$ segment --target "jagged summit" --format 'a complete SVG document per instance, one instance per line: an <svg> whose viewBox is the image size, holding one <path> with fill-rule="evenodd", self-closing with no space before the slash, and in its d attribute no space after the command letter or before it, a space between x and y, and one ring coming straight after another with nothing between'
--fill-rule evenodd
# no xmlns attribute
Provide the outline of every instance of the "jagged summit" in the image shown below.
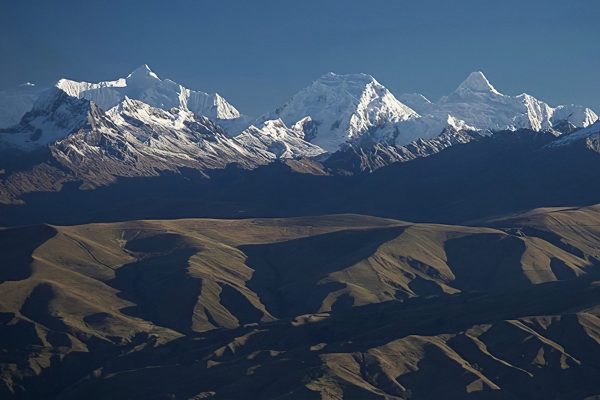
<svg viewBox="0 0 600 400"><path fill-rule="evenodd" d="M134 70L127 76L126 80L148 79L148 78L156 80L160 80L160 79L157 74L153 72L147 64L143 64Z"/></svg>
<svg viewBox="0 0 600 400"><path fill-rule="evenodd" d="M68 179L84 178L89 185L109 184L117 177L153 176L163 171L174 171L180 168L192 168L204 171L224 168L232 163L250 169L281 159L293 159L312 171L328 172L312 164L331 158L345 171L373 170L393 162L405 161L434 154L448 147L468 142L501 130L546 130L557 135L571 132L594 123L599 118L590 109L574 106L553 107L528 95L515 96L499 94L481 72L472 73L451 95L435 103L418 94L402 96L402 102L371 75L326 73L291 97L289 101L272 112L255 121L245 120L222 96L190 90L170 80L161 78L144 64L122 79L93 83L62 80L55 86L39 93L34 104L17 125L0 131L0 149L9 154L17 151L38 151L45 155L49 149L51 158L72 173ZM584 138L594 150L600 148L596 130ZM226 134L224 123L240 124L239 135ZM15 200L23 188L17 187L9 193Z"/></svg>
<svg viewBox="0 0 600 400"><path fill-rule="evenodd" d="M265 157L269 159L276 159L306 157L316 157L326 152L320 147L312 144L305 140L303 132L295 126L290 128L280 119L266 121L260 126L251 125L239 135L235 139L245 146L252 149Z"/></svg>
<svg viewBox="0 0 600 400"><path fill-rule="evenodd" d="M494 93L492 94L501 95L495 88L489 81L482 71L474 71L461 83L457 89L458 92L470 91L475 92Z"/></svg>
<svg viewBox="0 0 600 400"><path fill-rule="evenodd" d="M137 75L150 75L154 76L158 78L158 77L152 70L149 66L148 64L143 64L141 65L135 69L127 76L128 78Z"/></svg>
<svg viewBox="0 0 600 400"><path fill-rule="evenodd" d="M319 77L281 106L257 119L240 115L239 111L218 94L191 90L169 79L163 79L144 63L123 78L95 83L62 79L54 87L72 98L93 101L102 110L107 112L117 106L119 112L127 110L153 120L172 121L175 127L191 121L194 117L204 116L220 126L232 137L253 125L264 134L283 133L292 135L296 131L301 139L332 153L347 143L358 145L376 142L404 145L419 138L434 138L447 128L487 132L522 129L563 131L589 126L598 120L598 116L589 108L570 105L553 107L529 95L510 96L500 93L480 70L473 72L450 94L435 103L417 93L397 97L371 75L364 73L341 74L329 72ZM44 101L44 88L24 87L17 90L0 92L0 127L9 128L18 124L25 113L31 110L36 99ZM41 124L35 128L43 131L52 128L55 121L47 126ZM53 132L39 137L52 138L56 136ZM154 108L168 112L167 117ZM62 129L56 133L61 135L66 132Z"/></svg>
<svg viewBox="0 0 600 400"><path fill-rule="evenodd" d="M372 87L387 90L382 84L375 79L372 75L364 73L359 73L339 74L332 72L328 72L317 79L312 85L307 88L318 86L323 86L331 88L333 90L346 90L355 95L361 95L367 88Z"/></svg>
<svg viewBox="0 0 600 400"><path fill-rule="evenodd" d="M382 85L372 76L364 73L348 74L338 74L330 72L319 78L310 85L297 93L286 103L277 109L259 119L258 124L268 120L281 118L286 125L291 126L307 117L311 118L311 132L307 136L311 142L330 152L336 151L340 145L349 140L356 140L365 133L388 129L393 129L393 124L419 116L416 112L396 99L392 93Z"/></svg>
<svg viewBox="0 0 600 400"><path fill-rule="evenodd" d="M445 118L449 114L480 130L494 131L528 129L538 131L551 129L557 124L567 122L577 127L585 127L596 121L598 117L591 109L573 105L568 105L553 107L545 102L527 94L522 94L517 96L505 95L497 91L482 72L477 71L470 74L466 80L460 84L455 91L438 102L427 107L428 113L436 116Z"/></svg>
<svg viewBox="0 0 600 400"><path fill-rule="evenodd" d="M70 96L62 90L55 88L49 88L41 93L34 103L31 110L25 114L18 125L7 129L0 135L0 148L17 148L23 150L29 150L45 146L70 134L85 125L92 108L89 101Z"/></svg>
<svg viewBox="0 0 600 400"><path fill-rule="evenodd" d="M205 116L213 120L225 120L239 118L241 115L237 109L216 93L211 94L186 88L168 79L161 79L147 64L143 64L130 73L126 78L122 78L112 81L105 81L96 83L80 82L66 79L62 79L57 82L56 86L72 96L95 101L102 109L107 110L117 105L126 97L144 102L152 106L168 110L174 107L188 110L200 116Z"/></svg>

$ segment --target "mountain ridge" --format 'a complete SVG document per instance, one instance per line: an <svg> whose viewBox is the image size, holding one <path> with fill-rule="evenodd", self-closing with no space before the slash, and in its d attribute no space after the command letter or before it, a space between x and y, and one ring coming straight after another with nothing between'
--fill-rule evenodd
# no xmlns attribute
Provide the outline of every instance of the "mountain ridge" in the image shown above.
<svg viewBox="0 0 600 400"><path fill-rule="evenodd" d="M436 137L447 127L458 128L465 125L474 130L492 131L525 128L536 130L548 130L565 121L579 128L588 126L597 120L598 116L589 108L574 105L552 107L530 95L509 96L499 93L481 71L472 72L452 94L444 97L437 102L432 102L420 94L414 94L395 96L372 76L364 73L340 75L331 72L324 75L297 93L287 102L275 110L253 121L249 117L241 115L235 108L219 95L190 90L168 79L161 80L145 63L124 78L96 83L80 82L67 79L60 79L55 86L72 96L93 100L106 111L115 106L126 97L140 100L167 111L174 107L192 112L199 116L205 116L222 125L233 137L252 124L259 125L268 120L282 119L290 127L307 118L312 120L310 131L305 132L307 140L331 153L337 150L343 143L356 141L365 136L380 141L392 142L398 145L404 145L415 139ZM14 116L21 112L16 109L8 113ZM6 127L8 123L0 121L0 126Z"/></svg>
<svg viewBox="0 0 600 400"><path fill-rule="evenodd" d="M58 80L56 87L63 90L72 96L95 101L102 108L107 110L115 106L125 97L129 97L143 101L155 107L166 109L174 107L189 110L200 116L206 116L213 119L238 119L242 114L217 93L213 94L190 90L168 79L163 80L145 64L132 71L126 78L121 78L114 81L108 81L96 83L80 82L64 79Z"/></svg>
<svg viewBox="0 0 600 400"><path fill-rule="evenodd" d="M205 177L234 165L248 171L280 160L291 160L287 165L310 174L358 174L375 171L388 165L430 156L455 145L460 145L494 134L485 121L510 121L509 131L513 132L522 124L531 132L543 131L564 138L564 143L585 133L596 116L576 107L566 120L562 119L569 108L553 108L528 95L512 97L499 93L481 72L473 72L452 96L434 103L419 95L404 96L418 102L430 111L418 113L405 105L369 74L337 75L329 72L290 100L274 117L264 116L234 136L219 124L223 121L239 124L245 119L237 114L226 120L203 116L193 111L194 105L186 89L168 80L161 80L146 64L122 79L98 84L73 84L63 81L62 85L69 93L57 87L42 91L30 111L23 116L19 125L0 130L0 150L5 161L0 163L0 196L3 203L22 202L22 196L32 192L61 190L64 183L80 182L82 188L93 188L114 183L120 178L151 177L192 167ZM466 109L478 118L472 125L444 109L449 104L459 110ZM584 138L590 151L600 148L594 134ZM102 102L117 101L114 106L105 110L87 96ZM551 116L562 117L558 124L551 124ZM31 158L31 163L20 161L15 158ZM38 164L37 154L47 154ZM177 101L173 107L164 101Z"/></svg>

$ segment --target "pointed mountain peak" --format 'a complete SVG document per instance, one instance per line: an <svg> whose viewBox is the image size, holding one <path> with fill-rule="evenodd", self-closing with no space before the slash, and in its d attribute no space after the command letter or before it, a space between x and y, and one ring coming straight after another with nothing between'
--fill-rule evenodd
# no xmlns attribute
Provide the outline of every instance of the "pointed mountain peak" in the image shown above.
<svg viewBox="0 0 600 400"><path fill-rule="evenodd" d="M500 94L489 81L484 74L480 71L475 71L470 74L464 82L463 81L456 91L462 92L464 91L479 92L485 92L497 94Z"/></svg>
<svg viewBox="0 0 600 400"><path fill-rule="evenodd" d="M127 79L140 79L140 78L144 79L150 78L154 79L159 80L159 78L150 68L147 64L143 64L130 73L127 77Z"/></svg>
<svg viewBox="0 0 600 400"><path fill-rule="evenodd" d="M277 118L277 119L268 120L263 123L263 126L269 128L282 128L287 129L287 127L283 120L281 118Z"/></svg>
<svg viewBox="0 0 600 400"><path fill-rule="evenodd" d="M138 100L133 99L127 96L126 95L116 107L120 108L121 109L133 109L144 106L148 106L144 103Z"/></svg>

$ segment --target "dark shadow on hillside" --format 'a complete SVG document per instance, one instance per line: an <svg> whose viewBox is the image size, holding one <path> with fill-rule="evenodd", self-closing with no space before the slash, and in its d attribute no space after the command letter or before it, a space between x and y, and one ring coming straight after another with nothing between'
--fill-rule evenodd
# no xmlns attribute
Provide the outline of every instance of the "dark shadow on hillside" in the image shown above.
<svg viewBox="0 0 600 400"><path fill-rule="evenodd" d="M521 267L521 258L525 250L525 245L522 240L514 236L508 236L500 234L480 234L449 240L445 244L448 265L455 275L455 280L452 285L464 291L476 290L481 291L505 290L511 288L526 286L531 284L525 275Z"/></svg>
<svg viewBox="0 0 600 400"><path fill-rule="evenodd" d="M221 305L236 317L240 324L245 324L259 322L263 316L263 312L257 309L247 298L234 288L228 285L221 285L220 301ZM218 326L218 323L213 325Z"/></svg>
<svg viewBox="0 0 600 400"><path fill-rule="evenodd" d="M393 228L346 231L336 232L283 242L260 245L248 245L239 247L248 257L245 263L256 271L248 284L249 288L259 295L260 299L270 312L277 317L288 317L317 312L327 294L345 286L334 282L322 282L328 274L345 269L372 255L380 245L399 236L403 231L402 226Z"/></svg>
<svg viewBox="0 0 600 400"><path fill-rule="evenodd" d="M0 230L0 254L2 254L2 260L0 263L0 282L24 280L31 276L31 270L32 254L35 249L57 234L55 229L46 225L39 226L25 227L17 229L5 230Z"/></svg>
<svg viewBox="0 0 600 400"><path fill-rule="evenodd" d="M133 240L127 243L125 248L139 256L139 260L123 266L116 270L116 277L108 283L117 289L121 290L120 296L136 305L122 311L130 315L142 318L153 322L158 325L168 327L183 332L191 332L193 312L199 297L201 289L201 279L190 276L188 270L190 257L201 252L201 248L193 246L186 242L183 237L173 234L160 234L155 236Z"/></svg>
<svg viewBox="0 0 600 400"><path fill-rule="evenodd" d="M304 384L323 375L321 354L350 353L359 360L369 349L409 335L435 335L461 332L473 325L495 323L530 315L549 315L569 313L584 309L600 301L600 289L587 278L569 281L548 283L490 295L462 294L401 303L395 301L354 308L318 322L296 326L281 322L265 324L257 331L256 326L206 332L199 336L181 338L160 347L148 347L134 354L125 355L107 367L106 374L121 372L105 379L86 380L64 393L64 398L103 398L109 393L117 393L117 398L126 398L125 393L116 388L131 387L136 398L173 394L186 399L193 394L218 388L218 398L235 398L241 395L252 398L278 398L286 394L291 398L310 398ZM583 366L572 365L568 370L554 369L560 379L551 379L536 367L532 378L512 380L516 373L501 365L485 363L472 356L475 350L464 350L468 344L450 341L451 348L457 348L474 369L481 370L490 378L502 382L503 392L489 391L466 393L466 386L477 378L435 348L429 348L419 369L394 378L411 389L411 399L446 398L481 400L491 398L582 398L586 396L553 396L553 393L587 394L600 391L598 352L588 353ZM363 363L362 377L386 380L374 364ZM220 362L207 369L203 361L220 347L227 352L218 358ZM370 395L361 389L348 387L347 397L354 398ZM570 331L559 326L559 332L547 332L548 337L558 340L557 336ZM584 354L587 346L598 347L589 340L580 342L582 347L575 350ZM238 346L227 346L233 339L246 336L248 340ZM325 343L322 353L308 349L318 343ZM583 385L576 387L567 383L571 379ZM251 366L257 366L250 375L246 373ZM431 387L431 381L436 381L436 387ZM231 376L241 377L232 382ZM519 345L520 341L507 344Z"/></svg>

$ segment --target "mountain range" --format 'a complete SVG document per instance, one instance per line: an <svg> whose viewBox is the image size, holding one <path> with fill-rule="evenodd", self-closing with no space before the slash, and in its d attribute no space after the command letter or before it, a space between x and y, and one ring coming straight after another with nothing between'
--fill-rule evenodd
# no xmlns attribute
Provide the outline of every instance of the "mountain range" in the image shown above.
<svg viewBox="0 0 600 400"><path fill-rule="evenodd" d="M524 129L534 132L545 132L558 137L586 127L591 135L596 131L598 117L591 109L574 105L553 107L529 95L509 96L498 92L481 72L474 72L452 93L435 103L418 94L395 96L369 74L340 75L328 73L300 91L282 106L255 119L242 115L221 96L188 89L168 79L162 79L145 64L125 77L112 81L93 83L61 79L51 88L40 89L30 85L1 93L0 146L3 173L0 177L0 202L19 203L25 193L60 190L67 182L78 182L82 188L93 188L110 184L121 178L158 176L166 172L191 168L207 176L230 165L249 170L281 160L303 160L303 169L316 174L351 174L375 170L390 164L431 155L456 144L462 144L504 131L514 132Z"/></svg>
<svg viewBox="0 0 600 400"><path fill-rule="evenodd" d="M507 96L498 92L481 72L472 72L454 92L434 103L421 94L404 94L397 98L374 78L367 74L339 75L332 72L324 75L292 97L288 102L256 119L241 115L237 109L221 96L188 89L168 79L162 79L146 65L142 65L124 78L96 83L60 79L54 86L70 96L91 101L106 112L128 98L143 102L150 106L168 111L174 108L208 118L217 123L221 122L232 137L250 125L260 126L266 121L281 119L286 125L303 131L307 140L332 153L345 143L363 138L403 145L415 139L435 137L445 128L491 131L514 130L524 128L536 131L548 130L560 124L567 123L575 127L586 127L597 121L599 117L589 108L571 105L554 107L525 93L518 96ZM6 117L0 118L0 127L9 128L17 124L27 111L33 109L37 99L49 89L35 89L29 84L16 90L1 92L0 97Z"/></svg>

